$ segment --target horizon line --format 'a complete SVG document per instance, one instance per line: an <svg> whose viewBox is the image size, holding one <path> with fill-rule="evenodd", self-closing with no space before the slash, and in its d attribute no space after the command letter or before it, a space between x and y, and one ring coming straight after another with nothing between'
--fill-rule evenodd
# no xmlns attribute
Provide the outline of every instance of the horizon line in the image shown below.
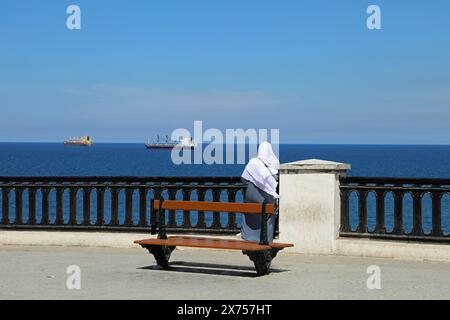
<svg viewBox="0 0 450 320"><path fill-rule="evenodd" d="M358 145L389 146L450 146L450 144L442 143L326 143L294 142L282 142L278 145ZM63 142L57 141L0 141L0 144L54 144L63 144ZM144 144L147 142L130 142L132 141L124 142L100 141L101 142L96 142L92 145L99 144ZM243 145L240 143L231 143L231 145ZM224 143L221 145L230 145L230 143ZM204 143L203 145L209 145L209 143ZM249 145L249 143L245 143L244 145Z"/></svg>

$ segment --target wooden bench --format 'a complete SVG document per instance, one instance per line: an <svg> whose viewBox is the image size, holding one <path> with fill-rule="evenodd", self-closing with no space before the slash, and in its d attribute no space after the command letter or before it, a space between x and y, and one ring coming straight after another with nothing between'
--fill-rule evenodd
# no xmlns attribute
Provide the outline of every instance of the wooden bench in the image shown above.
<svg viewBox="0 0 450 320"><path fill-rule="evenodd" d="M253 261L258 275L264 275L269 273L272 259L276 256L278 252L284 248L293 246L292 244L284 243L269 243L267 239L267 215L275 214L275 209L272 204L212 202L200 201L187 201L167 200L162 199L158 200L152 200L152 208L158 208L158 213L156 221L152 218L152 234L156 234L156 229L158 229L158 234L157 238L151 239L137 240L133 242L147 249L155 258L158 265L167 269L171 253L177 246L236 250L240 250ZM167 236L165 226L165 210L203 211L226 212L257 214L261 215L261 226L260 243L256 242L234 239L213 238L189 236Z"/></svg>

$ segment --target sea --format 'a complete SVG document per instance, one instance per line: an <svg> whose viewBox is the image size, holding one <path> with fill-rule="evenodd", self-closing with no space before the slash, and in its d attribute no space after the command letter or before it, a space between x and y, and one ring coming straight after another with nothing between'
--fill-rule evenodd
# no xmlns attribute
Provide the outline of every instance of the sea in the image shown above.
<svg viewBox="0 0 450 320"><path fill-rule="evenodd" d="M89 147L65 146L61 143L0 143L0 176L161 176L165 177L184 176L240 176L246 164L185 164L177 165L172 162L170 150L154 149L146 149L143 143L97 143ZM389 177L450 178L450 145L325 145L281 144L279 148L279 157L281 163L314 158L352 164L348 176ZM444 230L450 233L450 195L445 195L442 204ZM431 199L423 199L424 213L424 229L428 232L431 226ZM405 229L411 228L412 214L408 214L411 210L410 199L405 197ZM369 228L374 228L374 200L369 195ZM352 227L357 225L356 199L352 199L352 213L351 217ZM392 227L392 219L387 217L387 228ZM392 206L387 203L387 210Z"/></svg>

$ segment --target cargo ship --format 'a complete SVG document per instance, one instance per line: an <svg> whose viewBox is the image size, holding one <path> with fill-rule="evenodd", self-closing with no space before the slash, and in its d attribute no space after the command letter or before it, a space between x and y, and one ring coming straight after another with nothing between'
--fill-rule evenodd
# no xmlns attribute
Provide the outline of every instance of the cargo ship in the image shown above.
<svg viewBox="0 0 450 320"><path fill-rule="evenodd" d="M184 139L178 141L170 140L168 136L166 134L164 142L163 140L162 142L158 134L157 139L157 141L153 143L149 142L145 144L145 147L149 149L174 149L172 148L179 149L194 149L197 147L197 143L191 138L182 138Z"/></svg>
<svg viewBox="0 0 450 320"><path fill-rule="evenodd" d="M91 136L84 136L80 137L72 137L64 141L64 145L81 146L91 146L92 144L92 139L89 137Z"/></svg>

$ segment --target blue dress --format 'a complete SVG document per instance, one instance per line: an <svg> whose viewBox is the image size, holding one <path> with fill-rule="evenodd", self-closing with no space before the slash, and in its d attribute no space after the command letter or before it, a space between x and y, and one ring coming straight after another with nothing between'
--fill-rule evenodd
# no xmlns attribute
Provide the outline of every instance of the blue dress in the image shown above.
<svg viewBox="0 0 450 320"><path fill-rule="evenodd" d="M243 214L242 217L241 236L244 240L260 242L261 222L261 215L257 214ZM247 184L247 189L245 194L244 203L262 203L265 199L267 203L273 204L275 200L273 196L258 188L254 184L243 179ZM276 219L276 215L268 215L267 224L267 234L268 242L270 243L273 241L275 229Z"/></svg>

